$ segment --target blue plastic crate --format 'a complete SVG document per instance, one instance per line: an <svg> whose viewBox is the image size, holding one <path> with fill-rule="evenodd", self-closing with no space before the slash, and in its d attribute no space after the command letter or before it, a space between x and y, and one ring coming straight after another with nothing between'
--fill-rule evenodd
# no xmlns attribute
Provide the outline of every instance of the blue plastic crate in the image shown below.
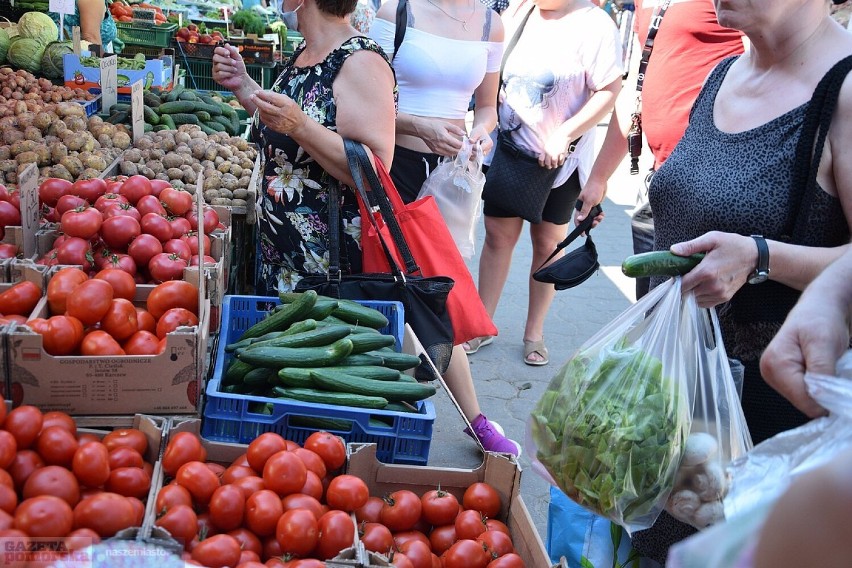
<svg viewBox="0 0 852 568"><path fill-rule="evenodd" d="M91 117L99 112L101 107L101 96L99 93L94 99L87 101L84 100L76 101L83 106L87 117Z"/></svg>
<svg viewBox="0 0 852 568"><path fill-rule="evenodd" d="M428 400L418 402L418 412L398 412L302 402L291 400L225 393L218 391L222 377L233 357L224 351L225 345L238 340L242 333L280 303L277 298L254 296L224 296L220 334L213 374L206 387L206 402L203 414L202 437L211 440L236 443L248 443L264 432L274 432L300 444L317 429L300 423L304 418L327 418L348 421L347 428L324 428L349 442L376 443L378 460L387 463L422 465L427 463L434 421L436 416L434 404ZM398 302L358 301L363 305L379 310L387 317L390 323L381 332L395 336L398 349L401 345L404 327L402 305ZM251 403L271 404L272 414L263 414L249 411Z"/></svg>

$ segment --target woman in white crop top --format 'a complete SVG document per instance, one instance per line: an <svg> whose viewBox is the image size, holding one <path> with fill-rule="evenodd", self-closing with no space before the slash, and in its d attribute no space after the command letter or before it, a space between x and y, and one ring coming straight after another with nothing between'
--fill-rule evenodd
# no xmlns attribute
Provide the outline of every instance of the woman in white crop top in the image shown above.
<svg viewBox="0 0 852 568"><path fill-rule="evenodd" d="M474 142L481 141L486 154L493 144L488 134L495 128L497 120L496 106L504 33L499 15L478 0L406 0L407 25L403 41L396 54L394 48L398 0L388 0L379 10L369 33L391 58L399 88L399 111L396 124L396 145L390 174L403 200L409 203L416 198L426 178L442 156L454 156L460 151L465 134ZM500 426L488 420L480 411L468 360L461 345L454 348L449 368L444 377L473 428L466 433L478 438L486 450L519 455L521 446L504 436ZM466 131L465 121L472 95L474 99L474 114L470 133Z"/></svg>

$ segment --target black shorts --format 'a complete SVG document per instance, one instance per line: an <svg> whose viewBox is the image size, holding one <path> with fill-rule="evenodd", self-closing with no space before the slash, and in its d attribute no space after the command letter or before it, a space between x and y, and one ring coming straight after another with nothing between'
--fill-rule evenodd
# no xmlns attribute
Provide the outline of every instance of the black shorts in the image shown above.
<svg viewBox="0 0 852 568"><path fill-rule="evenodd" d="M441 157L437 154L419 152L396 145L394 151L394 157L390 173L392 179L404 203L411 203L416 199L426 178L437 166Z"/></svg>
<svg viewBox="0 0 852 568"><path fill-rule="evenodd" d="M542 220L558 225L563 225L569 223L572 217L581 189L578 170L575 170L563 184L551 190L542 214ZM485 216L504 218L511 218L518 216L492 204L485 198L483 210Z"/></svg>

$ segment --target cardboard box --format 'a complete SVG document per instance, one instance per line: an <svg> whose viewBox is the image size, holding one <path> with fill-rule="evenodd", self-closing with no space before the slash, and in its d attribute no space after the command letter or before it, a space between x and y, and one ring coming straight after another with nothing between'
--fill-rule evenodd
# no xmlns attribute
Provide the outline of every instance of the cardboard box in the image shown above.
<svg viewBox="0 0 852 568"><path fill-rule="evenodd" d="M20 393L20 403L36 405L45 411L58 410L74 415L123 415L137 413L168 414L196 412L200 387L203 382L209 324L209 302L201 302L199 325L191 328L181 328L168 335L166 350L163 354L146 356L51 356L43 350L41 336L24 327L11 328L5 337L9 372L6 392ZM33 317L44 317L48 315L47 299L42 298L33 313ZM136 302L142 302L148 297L149 290L137 290Z"/></svg>
<svg viewBox="0 0 852 568"><path fill-rule="evenodd" d="M456 496L460 501L466 488L476 482L487 482L501 495L502 507L498 518L508 524L516 550L529 568L550 567L549 557L520 494L520 484L521 470L516 460L509 455L486 453L482 465L474 469L445 468L383 464L376 459L376 447L372 444L349 444L346 472L365 480L370 490L370 494L381 496L397 490L406 489L420 495L438 486Z"/></svg>
<svg viewBox="0 0 852 568"><path fill-rule="evenodd" d="M170 55L164 55L160 57L148 58L144 70L136 70L118 69L118 94L130 94L131 85L137 81L142 80L144 88L148 91L151 87L170 88L172 81L174 62L174 57ZM100 93L100 67L86 67L82 65L80 56L72 53L64 55L63 59L64 73L64 82L66 87L86 89L92 92ZM88 51L83 53L84 57L89 55Z"/></svg>

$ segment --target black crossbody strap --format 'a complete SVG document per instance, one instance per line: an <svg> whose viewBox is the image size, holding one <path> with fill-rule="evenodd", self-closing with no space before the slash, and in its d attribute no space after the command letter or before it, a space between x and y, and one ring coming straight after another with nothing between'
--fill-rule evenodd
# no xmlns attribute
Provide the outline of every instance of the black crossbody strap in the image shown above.
<svg viewBox="0 0 852 568"><path fill-rule="evenodd" d="M637 82L637 92L641 94L643 87L644 79L649 61L653 48L655 39L665 13L669 7L672 0L665 0L656 14L652 17L648 33L641 57L638 71Z"/></svg>
<svg viewBox="0 0 852 568"><path fill-rule="evenodd" d="M403 42L405 37L408 20L407 5L409 0L399 0L396 12L394 43L394 52L391 61L394 60Z"/></svg>
<svg viewBox="0 0 852 568"><path fill-rule="evenodd" d="M501 62L499 77L499 85L503 85L503 73L505 65L509 55L519 40L525 26L531 14L535 8L534 4L527 12L524 17L519 26L510 40L506 45Z"/></svg>
<svg viewBox="0 0 852 568"><path fill-rule="evenodd" d="M596 217L601 214L602 209L599 205L595 205L586 217L563 241L559 243L551 254L536 270L537 272L550 262L559 252L569 245L581 235L585 232L589 232Z"/></svg>

